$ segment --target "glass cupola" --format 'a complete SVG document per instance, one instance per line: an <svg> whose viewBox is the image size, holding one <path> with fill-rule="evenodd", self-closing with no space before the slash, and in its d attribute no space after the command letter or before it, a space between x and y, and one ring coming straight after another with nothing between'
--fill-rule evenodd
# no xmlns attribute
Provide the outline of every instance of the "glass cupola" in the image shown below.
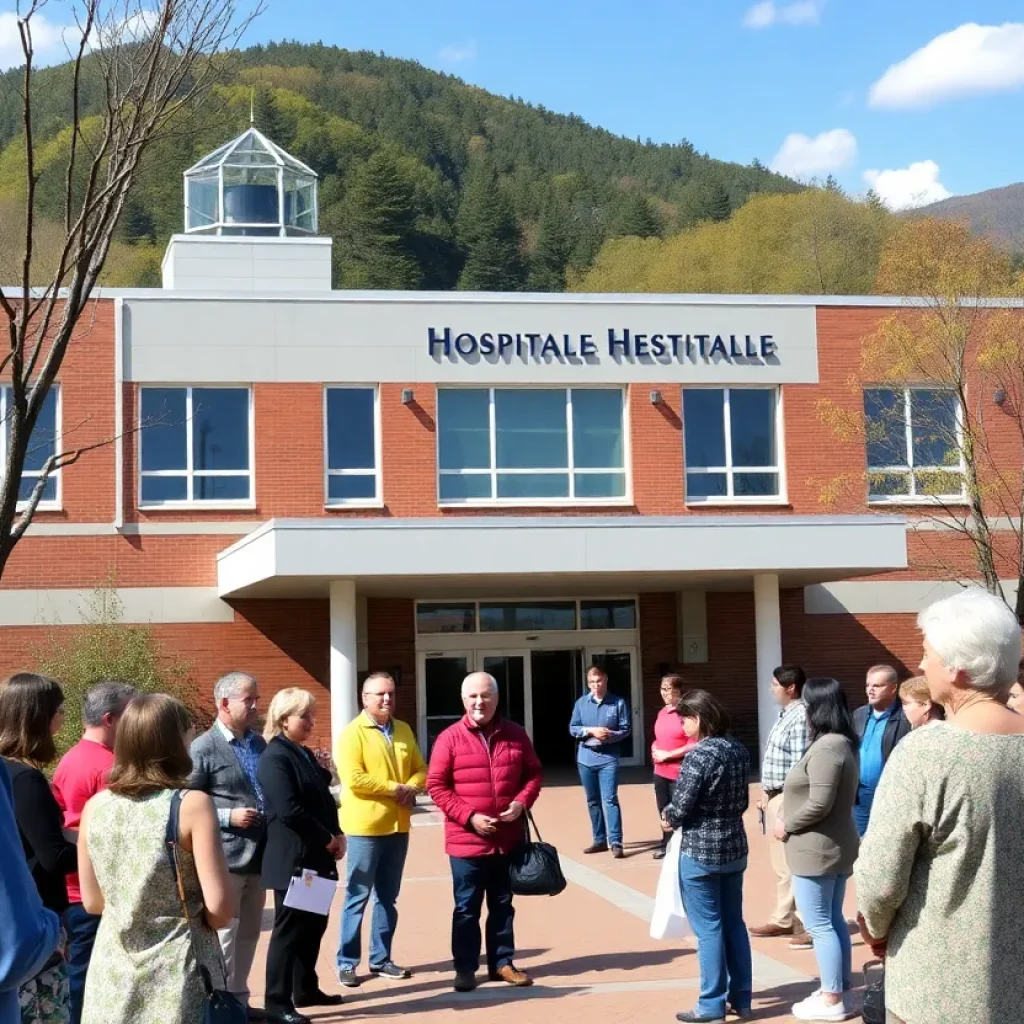
<svg viewBox="0 0 1024 1024"><path fill-rule="evenodd" d="M185 210L185 233L192 234L259 236L308 236L317 233L318 179L314 171L270 140L254 127L250 127L244 134L222 146L184 172Z"/></svg>

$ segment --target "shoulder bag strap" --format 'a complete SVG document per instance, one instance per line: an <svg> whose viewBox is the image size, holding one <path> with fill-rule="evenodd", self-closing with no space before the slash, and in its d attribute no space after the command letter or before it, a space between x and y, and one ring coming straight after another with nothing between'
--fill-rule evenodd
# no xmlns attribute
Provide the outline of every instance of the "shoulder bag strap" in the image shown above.
<svg viewBox="0 0 1024 1024"><path fill-rule="evenodd" d="M212 997L215 990L209 971L200 960L195 943L192 920L185 895L178 856L180 837L180 808L182 800L182 792L178 790L172 793L165 835L166 853L171 870L186 923L190 946L208 998ZM220 950L219 939L216 946Z"/></svg>
<svg viewBox="0 0 1024 1024"><path fill-rule="evenodd" d="M527 842L531 842L534 834L538 843L543 841L540 833L537 827L531 811L528 808L525 813L527 822L526 833L527 831Z"/></svg>

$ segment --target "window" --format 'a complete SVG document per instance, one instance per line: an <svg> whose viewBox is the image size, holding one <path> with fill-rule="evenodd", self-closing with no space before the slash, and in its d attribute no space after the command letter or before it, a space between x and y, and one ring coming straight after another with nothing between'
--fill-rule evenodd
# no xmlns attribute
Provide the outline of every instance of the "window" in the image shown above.
<svg viewBox="0 0 1024 1024"><path fill-rule="evenodd" d="M326 499L328 505L362 505L377 504L381 501L377 437L377 389L370 387L328 387L325 392L326 428Z"/></svg>
<svg viewBox="0 0 1024 1024"><path fill-rule="evenodd" d="M233 506L249 505L253 502L252 407L250 389L242 387L144 387L140 393L140 504L151 506L205 503Z"/></svg>
<svg viewBox="0 0 1024 1024"><path fill-rule="evenodd" d="M443 503L489 502L595 502L620 501L626 497L624 406L622 389L438 389L438 434L439 500Z"/></svg>
<svg viewBox="0 0 1024 1024"><path fill-rule="evenodd" d="M951 500L958 501L963 499L963 476L960 407L955 391L938 388L873 388L864 391L864 403L869 491L869 501L883 502Z"/></svg>
<svg viewBox="0 0 1024 1024"><path fill-rule="evenodd" d="M636 628L636 617L635 600L582 600L580 604L580 627L585 630L630 629Z"/></svg>
<svg viewBox="0 0 1024 1024"><path fill-rule="evenodd" d="M479 604L479 627L481 632L529 632L550 630L563 631L576 630L576 601L556 602L484 603Z"/></svg>
<svg viewBox="0 0 1024 1024"><path fill-rule="evenodd" d="M417 607L416 614L417 632L421 634L476 632L476 608L474 603L460 604L420 603Z"/></svg>
<svg viewBox="0 0 1024 1024"><path fill-rule="evenodd" d="M57 453L58 431L59 386L55 384L49 390L44 399L32 434L27 447L19 489L19 502L27 502L38 482L47 459ZM0 422L3 426L0 462L5 462L9 443L8 423L12 399L12 389L5 385L0 391ZM49 473L38 507L42 509L59 507L58 489L60 470Z"/></svg>
<svg viewBox="0 0 1024 1024"><path fill-rule="evenodd" d="M635 599L600 599L505 601L425 601L416 605L416 630L418 634L557 631L635 629L637 620Z"/></svg>
<svg viewBox="0 0 1024 1024"><path fill-rule="evenodd" d="M686 500L690 503L728 501L756 503L767 498L774 499L781 497L778 434L779 403L776 389L738 388L714 389L684 389L684 421L686 488Z"/></svg>

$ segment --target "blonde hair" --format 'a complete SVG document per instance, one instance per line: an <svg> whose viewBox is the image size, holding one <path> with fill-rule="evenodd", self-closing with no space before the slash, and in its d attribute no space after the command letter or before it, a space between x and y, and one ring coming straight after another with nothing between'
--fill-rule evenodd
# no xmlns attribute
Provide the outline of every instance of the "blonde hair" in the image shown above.
<svg viewBox="0 0 1024 1024"><path fill-rule="evenodd" d="M275 694L270 703L263 735L265 739L269 740L283 733L283 723L288 717L301 715L315 707L316 701L313 695L307 691L300 688L290 687L282 690Z"/></svg>
<svg viewBox="0 0 1024 1024"><path fill-rule="evenodd" d="M900 684L899 691L899 697L901 701L913 700L917 703L930 705L930 713L932 718L944 718L944 709L932 700L928 683L925 676L917 676L909 679Z"/></svg>

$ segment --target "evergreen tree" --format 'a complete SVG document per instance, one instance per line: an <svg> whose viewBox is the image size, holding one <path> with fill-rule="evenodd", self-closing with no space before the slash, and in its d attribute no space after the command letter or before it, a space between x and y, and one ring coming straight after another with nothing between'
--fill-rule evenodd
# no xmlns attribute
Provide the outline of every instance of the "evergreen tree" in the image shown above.
<svg viewBox="0 0 1024 1024"><path fill-rule="evenodd" d="M346 242L341 255L343 286L376 289L416 289L422 282L422 271L413 253L416 214L414 188L402 172L398 162L388 150L378 151L355 172L345 208L346 220L343 229Z"/></svg>
<svg viewBox="0 0 1024 1024"><path fill-rule="evenodd" d="M540 218L537 245L532 258L528 284L529 290L544 292L561 292L565 290L567 267L570 255L569 222L565 207L550 193Z"/></svg>
<svg viewBox="0 0 1024 1024"><path fill-rule="evenodd" d="M713 221L718 222L727 220L731 214L731 206L728 192L721 181L716 177L709 179L706 185L706 210L707 218Z"/></svg>
<svg viewBox="0 0 1024 1024"><path fill-rule="evenodd" d="M660 234L660 225L647 196L639 191L631 190L626 195L620 206L612 233L613 237L633 236L642 237L652 237Z"/></svg>
<svg viewBox="0 0 1024 1024"><path fill-rule="evenodd" d="M265 86L259 86L254 91L252 98L252 110L253 126L262 134L278 145L287 148L291 143L284 119L279 113L275 104L273 90Z"/></svg>
<svg viewBox="0 0 1024 1024"><path fill-rule="evenodd" d="M456 286L461 290L478 291L516 291L522 287L524 276L518 229L511 204L500 188L494 168L486 157L479 157L471 163L458 216L457 230L459 242L468 255Z"/></svg>

